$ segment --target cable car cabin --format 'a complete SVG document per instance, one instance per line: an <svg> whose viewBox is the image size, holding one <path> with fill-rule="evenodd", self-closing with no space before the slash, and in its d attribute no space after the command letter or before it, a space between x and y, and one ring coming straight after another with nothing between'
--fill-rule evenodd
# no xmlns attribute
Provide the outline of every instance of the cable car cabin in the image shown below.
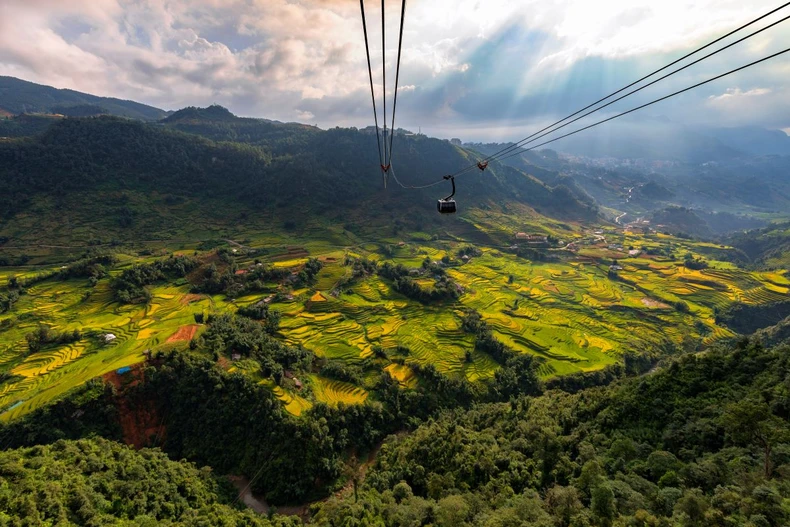
<svg viewBox="0 0 790 527"><path fill-rule="evenodd" d="M440 199L437 204L437 208L439 213L444 214L452 214L456 213L456 201L453 199Z"/></svg>

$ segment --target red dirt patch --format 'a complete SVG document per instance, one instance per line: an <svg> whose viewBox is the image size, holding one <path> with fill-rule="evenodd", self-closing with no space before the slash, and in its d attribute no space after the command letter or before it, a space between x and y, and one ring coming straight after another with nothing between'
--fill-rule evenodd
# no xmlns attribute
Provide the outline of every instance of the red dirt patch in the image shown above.
<svg viewBox="0 0 790 527"><path fill-rule="evenodd" d="M131 370L123 374L119 374L115 371L106 374L101 378L114 385L118 394L114 401L117 409L124 443L138 449L149 446L157 446L163 444L166 434L166 429L155 408L155 404L150 402L130 404L128 398L122 393L125 389L139 384L143 374L142 364L132 366Z"/></svg>
<svg viewBox="0 0 790 527"><path fill-rule="evenodd" d="M225 370L229 369L232 365L232 362L228 360L228 359L221 355L220 355L218 360L217 363L221 368Z"/></svg>
<svg viewBox="0 0 790 527"><path fill-rule="evenodd" d="M7 118L13 117L13 114L1 108L0 109L0 117Z"/></svg>
<svg viewBox="0 0 790 527"><path fill-rule="evenodd" d="M195 335L200 326L196 324L189 325L183 326L175 333L168 338L166 342L190 341Z"/></svg>
<svg viewBox="0 0 790 527"><path fill-rule="evenodd" d="M204 299L204 295L196 294L187 294L182 297L180 301L182 305L186 305Z"/></svg>
<svg viewBox="0 0 790 527"><path fill-rule="evenodd" d="M123 437L124 443L138 449L151 446L158 446L163 444L166 436L166 428L152 404L150 408L143 408L137 407L133 411L125 401L118 404L120 423L123 433Z"/></svg>
<svg viewBox="0 0 790 527"><path fill-rule="evenodd" d="M122 374L117 373L117 370L112 371L107 373L102 376L103 380L110 383L115 387L117 391L120 391L126 387L133 387L138 384L141 376L144 363L140 363L130 366L129 370Z"/></svg>

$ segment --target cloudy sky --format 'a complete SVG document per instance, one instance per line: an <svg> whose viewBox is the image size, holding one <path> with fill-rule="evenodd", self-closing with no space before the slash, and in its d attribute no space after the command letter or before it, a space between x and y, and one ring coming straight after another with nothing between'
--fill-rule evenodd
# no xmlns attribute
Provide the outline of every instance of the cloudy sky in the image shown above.
<svg viewBox="0 0 790 527"><path fill-rule="evenodd" d="M218 103L241 115L330 126L367 126L373 122L359 8L357 0L1 0L0 5L0 74L101 95L132 99L166 109ZM780 4L779 0L434 0L408 0L397 124L440 137L459 136L467 140L514 139L530 134L539 125L571 112ZM790 54L650 109L650 115L692 124L753 125L790 130ZM612 107L620 111L790 46L790 20L668 80ZM388 34L387 53L388 81L393 82L400 0L387 0ZM367 1L376 82L381 82L380 2ZM766 25L790 13L789 8L762 23Z"/></svg>

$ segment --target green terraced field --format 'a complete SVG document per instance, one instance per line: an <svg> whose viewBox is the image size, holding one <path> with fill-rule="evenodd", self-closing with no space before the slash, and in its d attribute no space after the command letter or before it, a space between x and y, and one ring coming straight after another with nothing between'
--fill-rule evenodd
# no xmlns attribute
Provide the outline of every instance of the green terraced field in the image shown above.
<svg viewBox="0 0 790 527"><path fill-rule="evenodd" d="M16 319L13 326L0 334L0 368L16 376L12 381L0 385L0 419L8 420L25 413L59 396L70 389L90 379L118 368L139 362L144 359L143 351L165 346L168 338L179 330L181 326L194 323L193 312L211 307L209 298L191 305L183 303L187 288L155 287L152 302L147 306L120 306L112 302L108 282L100 283L89 298L84 299L82 295L87 288L83 282L49 280L29 288L14 309ZM41 322L50 325L59 331L79 329L85 334L82 340L74 344L46 348L37 353L28 354L24 335L34 330ZM101 335L112 334L117 337L112 343L104 343Z"/></svg>
<svg viewBox="0 0 790 527"><path fill-rule="evenodd" d="M542 263L519 258L501 246L480 245L483 254L463 263L454 256L461 243L447 239L432 241L422 232L381 242L361 242L343 247L342 239L287 241L267 235L245 241L246 246L266 249L268 261L278 267L298 269L310 255L325 263L313 286L290 292L294 299L271 305L282 314L280 336L288 343L302 345L320 357L361 366L369 378L377 378L371 368L385 369L405 388L414 387L418 381L410 364L433 364L442 373L475 381L492 378L499 365L489 356L474 349L474 337L461 331L461 316L467 307L479 311L497 338L516 351L543 358L539 373L544 377L594 370L616 363L627 349L643 350L664 344L709 344L733 333L714 324L714 312L737 302L759 304L789 299L790 280L784 272L748 272L723 262L710 262L710 268L698 272L684 268L680 259L642 254L632 257L607 246L668 247L676 254L702 255L703 249L692 242L661 235L635 235L607 228L603 242L581 230L546 223L541 230L580 244L578 251L554 250L557 261ZM152 286L149 305L121 306L113 302L107 277L91 290L86 280L61 281L50 277L29 287L11 312L1 315L11 326L0 326L0 370L15 376L0 385L0 420L11 420L55 399L73 387L118 368L142 361L144 351L176 346L168 341L181 327L194 325L194 313L235 311L236 307L261 301L272 293L247 295L232 302L220 296L189 295L189 284ZM452 260L446 274L464 290L458 301L451 304L423 305L396 292L386 280L374 275L338 289L338 282L351 276L351 268L345 265L347 255L419 267L426 257L437 261L448 255ZM306 378L303 392L275 386L270 379L257 379L271 388L293 414L299 414L315 402L358 404L374 396L371 385L357 386L312 375ZM81 329L85 338L73 344L48 347L29 355L24 337L41 323L59 331ZM478 228L498 233L539 227L493 213L480 213L473 219ZM30 279L58 268L33 268L0 268L0 286L12 276ZM119 254L114 276L133 263L157 258L150 255ZM617 279L609 277L609 266L614 258L622 268ZM390 360L372 359L377 345L389 353ZM105 344L101 337L110 332L118 338ZM433 280L423 276L418 283L430 288ZM689 310L680 313L674 306L683 301ZM238 266L251 265L253 260L240 257Z"/></svg>
<svg viewBox="0 0 790 527"><path fill-rule="evenodd" d="M350 405L363 403L369 395L367 391L350 383L336 380L323 378L317 375L311 375L310 379L312 383L313 393L317 400L335 406L340 403Z"/></svg>

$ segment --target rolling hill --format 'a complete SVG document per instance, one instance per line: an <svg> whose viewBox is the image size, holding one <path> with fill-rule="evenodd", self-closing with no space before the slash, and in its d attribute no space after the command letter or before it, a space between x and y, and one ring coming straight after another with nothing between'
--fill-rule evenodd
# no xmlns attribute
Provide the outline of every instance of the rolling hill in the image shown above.
<svg viewBox="0 0 790 527"><path fill-rule="evenodd" d="M4 140L0 145L0 173L6 191L0 199L1 232L12 239L22 230L29 239L50 240L61 235L49 228L64 212L72 217L89 217L91 221L106 220L100 228L122 239L142 234L130 227L147 222L158 233L156 218L171 216L176 207L191 199L199 204L180 219L183 224L211 200L212 213L220 223L236 222L240 212L269 214L281 223L288 220L301 224L309 218L344 218L346 223L363 214L378 226L398 220L431 230L448 223L435 213L435 200L449 193L449 184L417 191L400 188L391 181L388 189L383 188L375 150L375 136L362 129L326 129L234 117L225 110L213 109L186 109L155 125L107 116L56 120L42 135ZM495 164L484 173L472 173L459 180L457 196L462 212L474 208L524 207L561 220L595 219L597 210L591 200L584 201L564 184L549 185L517 168ZM398 178L408 185L423 185L440 179L443 173L460 170L474 160L469 152L442 140L406 135L398 137ZM16 221L33 209L39 217L35 225L24 227Z"/></svg>
<svg viewBox="0 0 790 527"><path fill-rule="evenodd" d="M61 114L77 117L102 114L108 114L147 121L159 120L169 115L166 111L136 102L106 97L101 97L67 89L59 89L26 81L12 77L0 76L0 117L5 113L14 115L25 113Z"/></svg>
<svg viewBox="0 0 790 527"><path fill-rule="evenodd" d="M790 137L781 130L772 130L756 127L739 127L691 126L660 117L640 116L635 118L609 123L596 129L595 133L575 135L551 144L551 148L570 154L597 158L612 157L624 159L639 159L669 161L689 163L719 162L748 157L766 155L790 155ZM562 132L568 132L579 127L571 125Z"/></svg>
<svg viewBox="0 0 790 527"><path fill-rule="evenodd" d="M784 219L790 203L790 186L785 175L790 167L790 156L745 154L738 157L724 157L709 162L669 161L622 158L595 158L562 154L548 149L539 152L531 151L501 161L517 169L533 168L529 171L548 185L556 185L562 180L565 185L576 189L577 195L590 195L600 206L630 215L626 221L660 211L670 206L693 209L708 217L710 228L698 230L698 234L708 236L762 226L753 219L779 218ZM489 155L500 151L506 144L465 144L470 149Z"/></svg>

